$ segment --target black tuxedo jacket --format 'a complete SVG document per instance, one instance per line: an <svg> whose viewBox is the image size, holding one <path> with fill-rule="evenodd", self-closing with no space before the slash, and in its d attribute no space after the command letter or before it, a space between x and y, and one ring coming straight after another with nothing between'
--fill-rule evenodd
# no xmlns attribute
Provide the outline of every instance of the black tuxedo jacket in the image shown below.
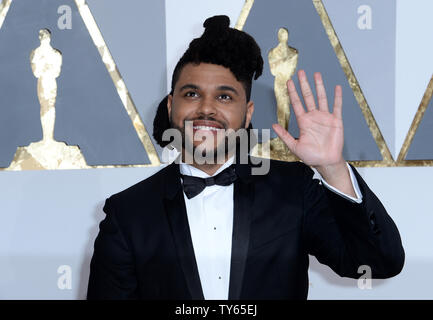
<svg viewBox="0 0 433 320"><path fill-rule="evenodd" d="M387 278L398 274L402 269L404 262L404 252L398 230L381 203L354 169L363 197L362 204L353 203L327 189L316 179L312 179L313 171L301 162L289 163L271 160L269 173L265 175L251 175L251 165L236 163L236 171L239 177L234 184L234 212L231 265L229 289L229 299L307 299L309 254L314 255L320 262L327 265L342 277L359 278L358 268L362 265L370 265L373 278ZM178 164L172 163L147 179L109 198L103 208L107 215L100 225L100 230L95 242L91 263L87 299L204 299L193 248L187 217Z"/></svg>

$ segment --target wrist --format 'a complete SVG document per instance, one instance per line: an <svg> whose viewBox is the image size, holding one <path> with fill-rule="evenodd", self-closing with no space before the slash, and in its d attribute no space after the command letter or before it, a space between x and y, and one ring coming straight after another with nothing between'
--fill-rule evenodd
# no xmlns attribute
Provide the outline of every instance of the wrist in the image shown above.
<svg viewBox="0 0 433 320"><path fill-rule="evenodd" d="M327 165L321 166L316 166L315 168L326 181L331 184L333 182L331 181L339 180L349 175L349 173L346 162L343 158L342 160L334 164Z"/></svg>

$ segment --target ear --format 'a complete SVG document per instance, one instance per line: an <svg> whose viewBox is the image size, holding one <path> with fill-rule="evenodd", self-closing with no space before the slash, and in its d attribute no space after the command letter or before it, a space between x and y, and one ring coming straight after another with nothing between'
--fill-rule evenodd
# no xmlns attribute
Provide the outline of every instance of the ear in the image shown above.
<svg viewBox="0 0 433 320"><path fill-rule="evenodd" d="M170 119L171 114L172 102L173 96L169 94L167 97L167 104L168 118Z"/></svg>
<svg viewBox="0 0 433 320"><path fill-rule="evenodd" d="M254 103L251 99L247 104L246 119L245 124L245 128L249 128L248 127L251 121L254 110Z"/></svg>

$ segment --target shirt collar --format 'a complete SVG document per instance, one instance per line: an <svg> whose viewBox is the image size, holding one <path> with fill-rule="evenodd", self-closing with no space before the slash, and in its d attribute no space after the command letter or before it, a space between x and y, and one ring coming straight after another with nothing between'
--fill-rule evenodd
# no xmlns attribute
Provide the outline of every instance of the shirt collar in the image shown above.
<svg viewBox="0 0 433 320"><path fill-rule="evenodd" d="M187 164L183 162L180 162L179 165L180 173L184 175L194 176L202 178L205 178L212 177L209 175L205 172L191 165ZM215 176L216 175L234 163L234 156L231 156L212 176Z"/></svg>

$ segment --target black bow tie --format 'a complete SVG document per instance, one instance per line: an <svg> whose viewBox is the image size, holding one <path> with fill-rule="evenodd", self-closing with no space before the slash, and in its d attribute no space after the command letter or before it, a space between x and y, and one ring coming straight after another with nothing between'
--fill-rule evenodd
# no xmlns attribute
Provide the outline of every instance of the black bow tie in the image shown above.
<svg viewBox="0 0 433 320"><path fill-rule="evenodd" d="M184 175L180 174L183 180L183 188L186 195L189 199L193 198L200 193L208 186L216 185L227 186L233 183L237 178L236 171L235 173L234 165L230 166L215 176L206 178L202 178L193 176Z"/></svg>

